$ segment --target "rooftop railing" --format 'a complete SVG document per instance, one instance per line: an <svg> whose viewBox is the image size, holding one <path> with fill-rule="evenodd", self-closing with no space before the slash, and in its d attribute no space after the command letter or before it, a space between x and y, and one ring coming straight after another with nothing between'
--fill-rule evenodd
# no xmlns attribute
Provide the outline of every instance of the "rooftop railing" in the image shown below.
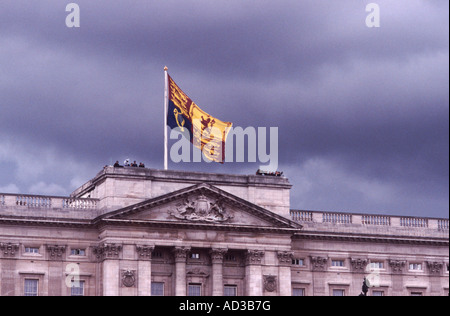
<svg viewBox="0 0 450 316"><path fill-rule="evenodd" d="M309 211L301 210L291 210L290 213L292 220L305 223L328 223L338 225L345 225L352 224L364 226L373 226L398 227L421 228L427 228L436 229L440 231L449 232L449 219L429 218L418 217L400 216L379 215L330 212Z"/></svg>
<svg viewBox="0 0 450 316"><path fill-rule="evenodd" d="M97 209L98 201L97 199L78 198L64 197L33 195L7 194L0 194L0 207L36 208L51 209Z"/></svg>

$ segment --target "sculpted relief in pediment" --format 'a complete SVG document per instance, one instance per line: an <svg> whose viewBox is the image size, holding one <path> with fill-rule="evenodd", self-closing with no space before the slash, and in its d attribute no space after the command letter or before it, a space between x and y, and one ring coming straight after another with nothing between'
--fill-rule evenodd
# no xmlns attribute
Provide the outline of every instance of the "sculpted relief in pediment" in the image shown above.
<svg viewBox="0 0 450 316"><path fill-rule="evenodd" d="M220 199L218 200L212 200L203 195L193 198L189 197L183 200L183 202L177 204L175 208L170 210L168 212L173 218L195 222L218 223L223 223L228 222L233 219L233 215L230 214L225 208L223 203Z"/></svg>
<svg viewBox="0 0 450 316"><path fill-rule="evenodd" d="M226 192L211 186L203 184L203 185L188 188L169 194L151 199L138 204L121 209L106 217L105 221L112 218L117 224L120 219L126 220L128 224L133 220L140 221L140 225L146 222L158 223L156 222L187 224L194 224L229 225L234 227L243 226L241 227L292 228L300 228L301 226L284 218L247 201L241 199Z"/></svg>

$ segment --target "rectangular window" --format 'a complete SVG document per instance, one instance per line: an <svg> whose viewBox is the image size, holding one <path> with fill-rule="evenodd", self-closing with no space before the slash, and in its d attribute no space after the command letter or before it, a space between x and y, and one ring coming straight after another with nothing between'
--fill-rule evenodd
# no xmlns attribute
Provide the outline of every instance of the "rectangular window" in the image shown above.
<svg viewBox="0 0 450 316"><path fill-rule="evenodd" d="M154 296L164 296L164 283L160 282L152 282L151 287L151 295Z"/></svg>
<svg viewBox="0 0 450 316"><path fill-rule="evenodd" d="M345 296L345 290L339 289L333 289L333 296Z"/></svg>
<svg viewBox="0 0 450 316"><path fill-rule="evenodd" d="M202 288L201 284L189 284L188 289L188 296L201 296L201 288Z"/></svg>
<svg viewBox="0 0 450 316"><path fill-rule="evenodd" d="M230 262L236 262L237 260L236 256L231 254L232 255L228 254L224 256L224 260Z"/></svg>
<svg viewBox="0 0 450 316"><path fill-rule="evenodd" d="M294 288L292 292L292 296L305 296L305 289L301 288Z"/></svg>
<svg viewBox="0 0 450 316"><path fill-rule="evenodd" d="M71 255L84 256L86 256L86 250L84 249L71 249Z"/></svg>
<svg viewBox="0 0 450 316"><path fill-rule="evenodd" d="M411 270L415 270L418 271L422 270L422 264L420 263L410 263L409 265L409 269Z"/></svg>
<svg viewBox="0 0 450 316"><path fill-rule="evenodd" d="M411 292L411 296L423 296L423 293L421 292Z"/></svg>
<svg viewBox="0 0 450 316"><path fill-rule="evenodd" d="M292 261L292 265L298 266L302 266L306 265L304 263L304 259L293 259Z"/></svg>
<svg viewBox="0 0 450 316"><path fill-rule="evenodd" d="M378 291L374 290L372 293L372 296L384 296L384 291Z"/></svg>
<svg viewBox="0 0 450 316"><path fill-rule="evenodd" d="M373 269L384 269L384 263L382 262L371 262L370 264L370 268Z"/></svg>
<svg viewBox="0 0 450 316"><path fill-rule="evenodd" d="M71 296L85 296L85 281L80 281L78 282L71 282L73 283L71 289ZM76 286L77 285L79 286Z"/></svg>
<svg viewBox="0 0 450 316"><path fill-rule="evenodd" d="M24 296L38 296L38 285L39 281L35 279L25 279L24 286Z"/></svg>
<svg viewBox="0 0 450 316"><path fill-rule="evenodd" d="M25 253L31 253L38 254L39 252L39 248L35 247L25 247Z"/></svg>
<svg viewBox="0 0 450 316"><path fill-rule="evenodd" d="M332 260L332 266L335 267L344 267L344 261L342 260Z"/></svg>
<svg viewBox="0 0 450 316"><path fill-rule="evenodd" d="M200 254L198 253L191 253L190 256L191 259L200 259Z"/></svg>
<svg viewBox="0 0 450 316"><path fill-rule="evenodd" d="M163 258L163 253L159 251L156 251L152 252L152 257L153 259L158 258Z"/></svg>
<svg viewBox="0 0 450 316"><path fill-rule="evenodd" d="M225 285L224 290L224 296L237 296L237 286L231 285Z"/></svg>

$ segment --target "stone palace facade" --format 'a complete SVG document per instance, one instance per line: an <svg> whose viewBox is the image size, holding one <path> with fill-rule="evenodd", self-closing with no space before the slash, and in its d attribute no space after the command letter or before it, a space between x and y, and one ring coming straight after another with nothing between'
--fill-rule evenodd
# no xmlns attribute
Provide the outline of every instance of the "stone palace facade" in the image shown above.
<svg viewBox="0 0 450 316"><path fill-rule="evenodd" d="M249 176L163 171L141 168L122 168L106 167L69 197L0 194L0 296L151 296L343 296L360 295L363 279L367 277L371 286L367 295L387 296L414 295L449 295L449 220L440 219L291 210L290 205L290 184L287 178L257 175Z"/></svg>

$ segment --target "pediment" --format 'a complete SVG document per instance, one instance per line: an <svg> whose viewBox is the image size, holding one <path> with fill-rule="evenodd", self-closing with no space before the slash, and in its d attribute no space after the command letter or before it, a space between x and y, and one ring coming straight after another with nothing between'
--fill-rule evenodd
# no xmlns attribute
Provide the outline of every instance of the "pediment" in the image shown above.
<svg viewBox="0 0 450 316"><path fill-rule="evenodd" d="M102 218L102 220L108 221L123 221L129 223L138 223L142 224L149 223L156 224L158 223L184 225L196 225L217 227L234 228L280 229L297 230L301 228L299 224L217 188L208 184L201 184L168 194L106 214Z"/></svg>

